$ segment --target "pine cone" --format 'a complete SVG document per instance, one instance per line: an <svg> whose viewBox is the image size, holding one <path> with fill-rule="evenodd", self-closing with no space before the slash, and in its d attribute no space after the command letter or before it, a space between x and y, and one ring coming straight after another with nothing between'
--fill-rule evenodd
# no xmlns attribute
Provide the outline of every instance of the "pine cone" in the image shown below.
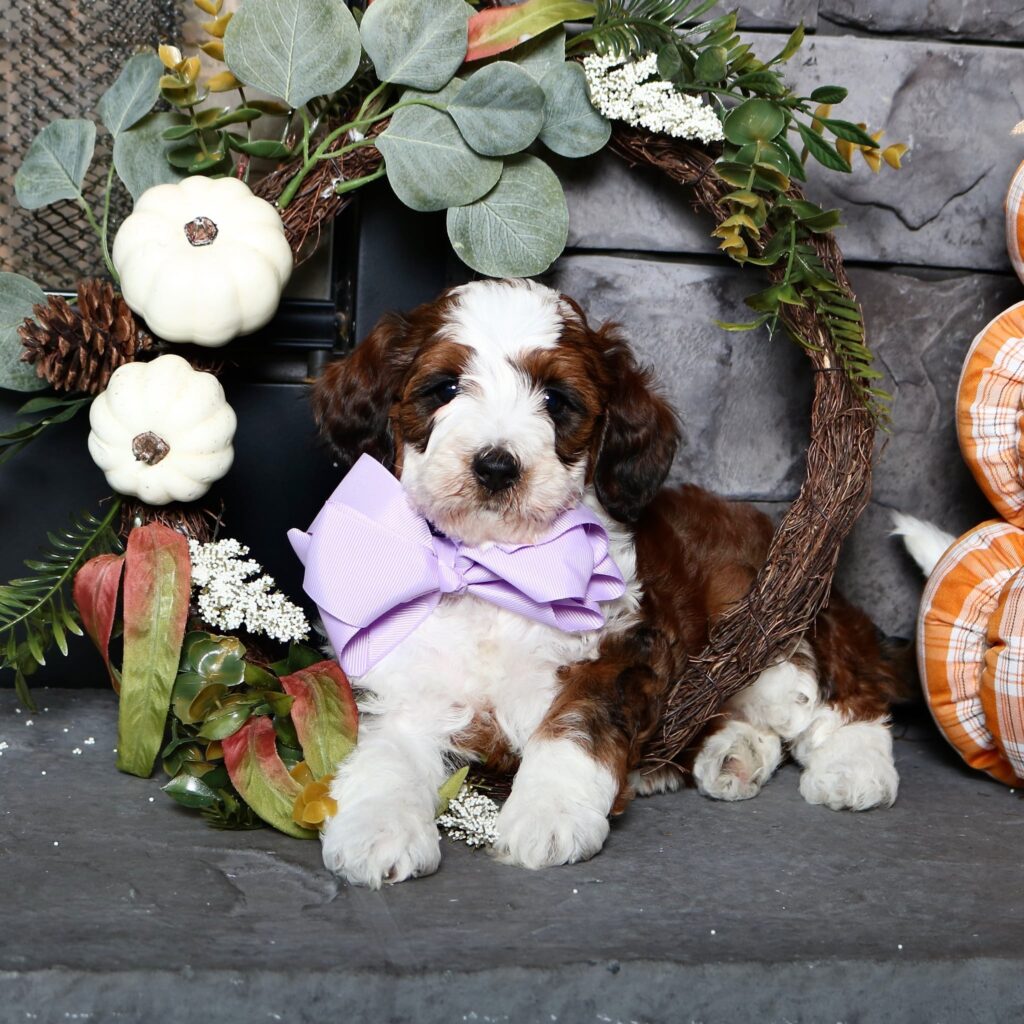
<svg viewBox="0 0 1024 1024"><path fill-rule="evenodd" d="M61 296L49 296L47 303L34 307L34 319L28 318L19 328L24 350L20 359L34 365L38 376L46 380L58 391L98 393L104 390L113 371L123 364L134 360L137 353L152 347L152 337L139 329L130 309L111 284L99 279L84 279L78 283L78 304L74 308Z"/></svg>

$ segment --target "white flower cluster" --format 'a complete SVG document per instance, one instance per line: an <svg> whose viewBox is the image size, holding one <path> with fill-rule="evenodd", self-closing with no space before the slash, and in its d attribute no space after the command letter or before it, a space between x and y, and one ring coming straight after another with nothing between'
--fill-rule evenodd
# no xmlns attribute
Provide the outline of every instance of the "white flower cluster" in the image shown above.
<svg viewBox="0 0 1024 1024"><path fill-rule="evenodd" d="M250 549L232 538L203 544L190 539L189 543L192 566L192 585L197 594L199 611L203 620L212 627L229 631L243 627L251 633L261 633L281 642L307 639L309 632L309 625L302 610L280 593L274 591L275 581L268 575L258 575L264 570L256 561L244 558Z"/></svg>
<svg viewBox="0 0 1024 1024"><path fill-rule="evenodd" d="M697 97L679 93L671 83L658 78L657 54L649 53L638 60L624 63L621 56L592 54L584 58L583 62L592 103L604 116L678 138L695 139L707 143L723 140L722 124L715 111Z"/></svg>
<svg viewBox="0 0 1024 1024"><path fill-rule="evenodd" d="M464 784L456 797L451 800L445 813L437 817L437 822L452 840L463 841L470 847L481 847L493 844L497 838L496 825L499 808L495 801Z"/></svg>

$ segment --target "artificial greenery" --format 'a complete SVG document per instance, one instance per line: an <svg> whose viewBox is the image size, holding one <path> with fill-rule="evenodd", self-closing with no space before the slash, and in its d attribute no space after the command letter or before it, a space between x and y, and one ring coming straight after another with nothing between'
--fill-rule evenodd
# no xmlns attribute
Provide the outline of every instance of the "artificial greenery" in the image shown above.
<svg viewBox="0 0 1024 1024"><path fill-rule="evenodd" d="M102 518L84 511L63 531L48 534L49 547L37 558L24 561L31 574L0 586L0 668L14 669L16 689L20 702L31 710L35 710L26 679L45 663L46 654L54 645L65 657L68 651L67 633L82 635L78 614L68 600L67 590L76 572L89 556L120 550L120 543L112 526L120 510L120 499L114 498Z"/></svg>
<svg viewBox="0 0 1024 1024"><path fill-rule="evenodd" d="M303 751L290 716L293 698L284 692L278 676L300 671L323 659L320 653L299 643L292 646L284 660L269 668L248 658L245 646L235 637L216 636L199 630L187 634L182 645L178 675L172 692L166 739L161 753L162 767L170 779L163 790L182 806L200 811L204 819L215 828L231 829L260 827L264 822L235 788L224 762L223 741L237 732L252 716L268 716L274 725L277 752L289 772L304 762Z"/></svg>
<svg viewBox="0 0 1024 1024"><path fill-rule="evenodd" d="M364 147L376 147L383 159L375 171L332 184L342 194L386 177L397 196L415 211L446 210L449 237L456 252L473 269L493 276L530 276L544 271L562 251L568 235L568 211L562 189L542 150L577 159L597 152L609 141L611 125L593 106L578 58L592 51L628 60L655 51L659 80L715 106L725 135L713 171L731 187L715 235L728 257L772 269L773 284L748 298L758 318L729 329L775 328L785 305L809 306L826 321L842 365L869 406L881 411L859 312L812 251L811 237L839 226L839 212L788 194L792 183L805 180L807 160L846 174L858 150L872 170L899 164L906 146L882 146L865 125L831 116L847 90L831 84L801 96L786 83L781 68L803 45L803 27L796 29L777 54L763 60L737 35L735 12L700 21L716 5L708 0L536 0L474 13L462 0L378 0L364 11L324 0L245 0L236 14L222 11L222 0L193 0L208 17L199 50L225 66L204 78L199 58L170 45L132 57L98 105L99 118L115 142L99 217L81 193L97 130L92 120L63 120L46 126L31 146L16 180L17 196L29 209L62 200L76 201L96 232L111 273L107 241L110 197L116 176L135 197L150 185L192 174L237 174L248 180L255 160L292 161L297 168L277 201L284 211L314 168ZM9 367L13 314L24 310L25 289L4 303L15 282L0 280L0 355ZM22 371L5 384L29 390L40 385ZM567 42L564 24L591 22ZM237 96L233 103L211 106L212 96ZM270 101L249 98L247 88L273 95ZM158 96L173 110L151 113ZM284 50L267 41L287 37L293 42Z"/></svg>

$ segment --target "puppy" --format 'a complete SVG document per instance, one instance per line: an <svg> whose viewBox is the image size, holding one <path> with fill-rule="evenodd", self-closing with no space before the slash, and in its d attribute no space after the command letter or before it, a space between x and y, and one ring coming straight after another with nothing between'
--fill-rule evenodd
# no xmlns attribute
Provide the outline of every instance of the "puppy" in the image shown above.
<svg viewBox="0 0 1024 1024"><path fill-rule="evenodd" d="M593 328L574 301L530 281L481 281L451 290L407 316L386 315L351 356L329 366L314 386L315 415L345 471L364 453L392 468L412 504L439 534L473 545L531 545L566 510L584 503L608 531L609 551L626 582L623 594L605 604L603 628L568 633L469 595L447 595L414 632L354 682L363 692L359 747L338 769L332 792L339 809L323 833L324 863L350 881L373 887L433 872L441 859L435 816L437 793L454 755L516 772L497 824L499 855L530 869L584 860L599 852L609 832L609 815L623 811L633 795L676 787L681 773L672 769L642 777L635 771L685 659L705 646L709 623L744 595L766 556L773 526L760 512L695 488L662 489L678 444L677 418L612 324ZM804 768L800 786L807 801L860 810L894 802L898 785L885 713L898 684L881 659L872 626L862 614L835 599L810 635L732 700L700 746L692 768L699 790L710 797L733 800L755 796L789 749Z"/></svg>

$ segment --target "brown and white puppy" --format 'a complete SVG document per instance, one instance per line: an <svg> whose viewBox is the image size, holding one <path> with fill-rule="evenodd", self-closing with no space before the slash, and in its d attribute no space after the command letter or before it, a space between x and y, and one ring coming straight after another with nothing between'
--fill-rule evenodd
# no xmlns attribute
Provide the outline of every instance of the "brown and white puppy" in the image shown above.
<svg viewBox="0 0 1024 1024"><path fill-rule="evenodd" d="M763 514L692 487L662 490L678 441L677 419L613 326L591 327L574 301L529 281L482 281L451 290L407 316L386 316L351 356L328 367L313 390L317 418L345 470L365 451L392 467L418 510L441 532L472 544L532 542L566 509L582 501L598 513L610 534L610 550L628 585L624 597L605 605L606 625L594 633L565 633L469 596L447 596L427 621L355 683L365 692L359 746L338 772L331 792L340 809L323 834L324 863L349 881L375 886L433 872L441 860L434 806L452 754L518 769L498 822L498 850L508 861L532 868L583 860L598 853L609 831L608 815L623 810L634 792L670 788L678 773L640 781L634 770L660 716L667 687L707 638L708 623L745 593L766 555L773 528ZM872 628L860 612L835 602L798 652L768 669L732 702L695 757L694 776L706 795L735 800L755 795L789 749L804 766L800 790L810 802L857 809L892 803L898 787L885 715L895 684L880 662Z"/></svg>

